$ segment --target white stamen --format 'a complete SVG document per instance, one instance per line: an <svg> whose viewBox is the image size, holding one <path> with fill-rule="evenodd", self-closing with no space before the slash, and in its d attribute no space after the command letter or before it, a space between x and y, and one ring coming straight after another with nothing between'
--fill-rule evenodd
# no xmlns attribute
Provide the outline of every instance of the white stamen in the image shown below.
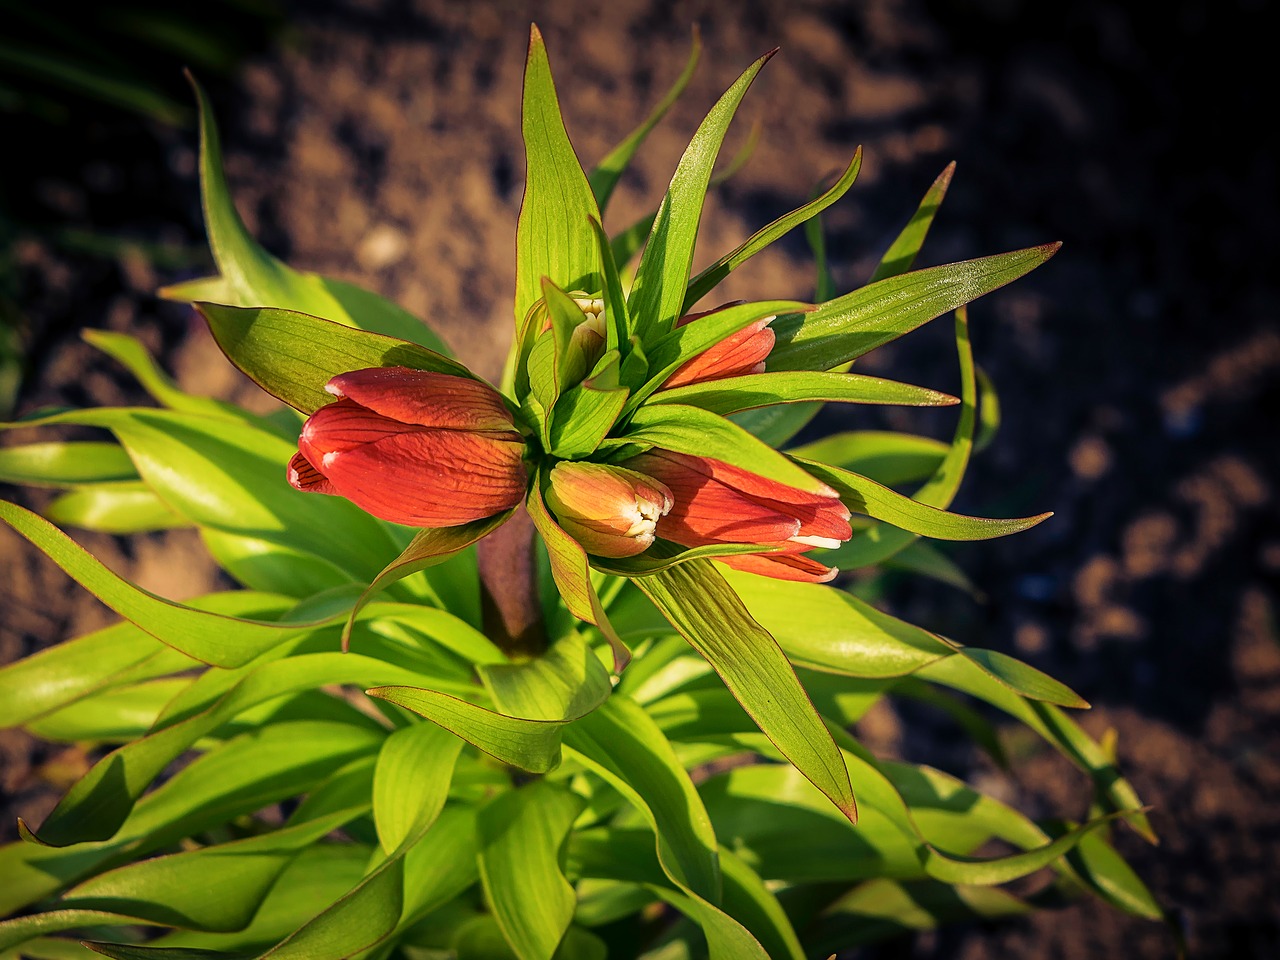
<svg viewBox="0 0 1280 960"><path fill-rule="evenodd" d="M836 539L816 536L794 536L789 538L789 541L810 546L830 549L834 549L840 547L841 541Z"/></svg>
<svg viewBox="0 0 1280 960"><path fill-rule="evenodd" d="M324 468L329 468L340 452L336 451L331 451L323 454L322 457L322 464Z"/></svg>

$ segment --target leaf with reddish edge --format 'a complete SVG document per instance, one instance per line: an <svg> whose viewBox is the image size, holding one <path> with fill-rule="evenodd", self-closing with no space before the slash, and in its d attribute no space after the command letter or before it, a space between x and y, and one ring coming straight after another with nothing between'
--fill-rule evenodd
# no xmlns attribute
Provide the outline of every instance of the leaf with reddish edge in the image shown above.
<svg viewBox="0 0 1280 960"><path fill-rule="evenodd" d="M334 400L324 387L337 374L376 367L401 366L416 370L433 371L475 379L467 367L418 344L354 328L295 311L270 307L239 307L199 301L193 305L204 316L217 344L233 364L270 394L308 415Z"/></svg>
<svg viewBox="0 0 1280 960"><path fill-rule="evenodd" d="M750 616L739 597L707 559L661 570L634 581L684 638L708 660L733 695L773 744L852 822L857 822L857 807L844 759L780 647L771 635Z"/></svg>
<svg viewBox="0 0 1280 960"><path fill-rule="evenodd" d="M961 541L990 539L1017 533L1037 525L1053 515L1049 512L1025 518L1003 519L980 518L954 513L928 506L854 473L797 457L791 458L816 478L836 489L844 502L851 510L886 522L915 534L936 539Z"/></svg>
<svg viewBox="0 0 1280 960"><path fill-rule="evenodd" d="M762 67L776 52L776 47L749 66L710 111L699 127L681 159L658 211L636 273L636 278L628 301L636 331L644 338L669 331L680 314L688 283L701 214L713 167L728 127L742 99Z"/></svg>
<svg viewBox="0 0 1280 960"><path fill-rule="evenodd" d="M933 221L950 185L956 166L954 161L947 165L928 190L911 219L888 248L868 282L872 283L907 272L911 269L932 225Z"/></svg>
<svg viewBox="0 0 1280 960"><path fill-rule="evenodd" d="M495 530L510 518L512 511L508 510L493 517L454 527L419 530L404 551L379 574L360 595L353 607L343 629L342 648L345 653L349 649L350 635L360 611L375 596L392 584L413 574L446 561Z"/></svg>
<svg viewBox="0 0 1280 960"><path fill-rule="evenodd" d="M1061 245L1053 243L997 255L924 269L879 281L823 304L808 314L781 317L772 325L778 341L768 360L768 370L830 369L862 355L934 319L1018 279L1050 259Z"/></svg>
<svg viewBox="0 0 1280 960"><path fill-rule="evenodd" d="M554 581L569 611L578 619L596 626L609 644L613 653L615 674L621 674L631 659L630 650L617 634L609 620L591 579L589 562L585 550L557 524L545 504L542 493L543 475L540 470L534 479L526 505L531 518L546 547Z"/></svg>

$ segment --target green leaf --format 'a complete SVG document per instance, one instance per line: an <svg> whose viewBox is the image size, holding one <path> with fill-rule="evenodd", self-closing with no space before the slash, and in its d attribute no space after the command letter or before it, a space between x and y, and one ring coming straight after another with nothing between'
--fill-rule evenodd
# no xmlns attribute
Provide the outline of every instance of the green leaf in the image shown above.
<svg viewBox="0 0 1280 960"><path fill-rule="evenodd" d="M163 642L198 660L223 665L245 664L259 653L310 629L316 625L292 625L229 617L165 600L138 588L116 575L59 530L41 518L15 505L0 501L0 519L38 547L54 562L109 607Z"/></svg>
<svg viewBox="0 0 1280 960"><path fill-rule="evenodd" d="M990 703L1033 729L1080 769L1089 774L1107 810L1124 812L1127 823L1151 843L1157 840L1134 788L1121 774L1112 758L1068 716L1055 706L1028 701L1006 685L994 682L972 658L953 657L926 666L917 674L922 679L948 686Z"/></svg>
<svg viewBox="0 0 1280 960"><path fill-rule="evenodd" d="M215 562L234 579L249 589L281 594L301 599L326 591L347 586L355 582L352 575L330 560L265 539L235 534L205 526L200 531L201 539Z"/></svg>
<svg viewBox="0 0 1280 960"><path fill-rule="evenodd" d="M588 715L608 699L611 691L609 675L597 656L579 633L573 632L557 641L541 656L518 663L501 662L478 665L477 672L499 711L509 716L533 720L564 721Z"/></svg>
<svg viewBox="0 0 1280 960"><path fill-rule="evenodd" d="M295 853L340 827L362 810L356 807L306 823L274 830L263 835L141 861L100 874L66 892L59 902L73 908L108 911L153 922L211 931L236 931L248 925L267 893ZM192 897L193 890L199 890L199 897Z"/></svg>
<svg viewBox="0 0 1280 960"><path fill-rule="evenodd" d="M85 329L81 333L82 339L121 363L156 401L171 409L198 415L224 418L261 427L264 421L233 404L207 397L195 396L185 392L160 368L141 342L132 336L104 330Z"/></svg>
<svg viewBox="0 0 1280 960"><path fill-rule="evenodd" d="M625 139L606 155L592 171L588 179L601 213L605 211L614 188L643 142L684 92L696 69L702 49L700 32L695 24L693 29L691 49L688 59L680 75L661 101L654 107L644 121L631 132Z"/></svg>
<svg viewBox="0 0 1280 960"><path fill-rule="evenodd" d="M599 221L592 219L591 225L595 235L601 258L603 283L602 292L606 323L606 351L620 350L628 342L632 326L619 271L607 235Z"/></svg>
<svg viewBox="0 0 1280 960"><path fill-rule="evenodd" d="M173 510L195 524L237 534L267 539L331 560L354 577L372 579L398 547L385 525L342 498L319 496L295 490L286 481L286 466L297 446L278 435L243 424L177 412L139 408L99 408L47 416L30 424L73 424L111 429L128 451L144 481ZM343 550L334 550L335 541L343 543Z"/></svg>
<svg viewBox="0 0 1280 960"><path fill-rule="evenodd" d="M961 567L946 554L930 543L917 539L884 563L885 571L900 571L925 577L947 584L967 593L978 602L984 602L985 596L976 586Z"/></svg>
<svg viewBox="0 0 1280 960"><path fill-rule="evenodd" d="M599 249L588 218L601 219L594 195L565 130L542 35L535 24L531 30L525 73L522 124L527 166L525 192L517 228L517 247L515 317L518 325L542 294L542 278L548 277L563 289L593 292L600 287Z"/></svg>
<svg viewBox="0 0 1280 960"><path fill-rule="evenodd" d="M960 367L963 403L950 447L929 480L913 495L913 499L930 506L945 509L950 505L957 493L969 462L979 401L976 376L968 330L967 307L956 311L955 331ZM886 528L878 526L858 533L838 549L830 562L855 567L870 566L887 560L915 541L914 535L898 527Z"/></svg>
<svg viewBox="0 0 1280 960"><path fill-rule="evenodd" d="M960 653L977 664L983 671L1029 699L1077 709L1089 709L1090 704L1065 685L1019 660L997 651L971 647L961 647Z"/></svg>
<svg viewBox="0 0 1280 960"><path fill-rule="evenodd" d="M869 281L871 283L905 273L912 268L950 184L955 170L955 163L951 162L942 172L930 187L913 216L886 251Z"/></svg>
<svg viewBox="0 0 1280 960"><path fill-rule="evenodd" d="M630 446L639 445L646 449L655 447L695 456L720 460L791 487L810 492L823 490L823 483L811 476L786 457L734 424L713 413L694 407L677 404L651 404L638 409L623 438L602 444L601 451L612 447L626 451Z"/></svg>
<svg viewBox="0 0 1280 960"><path fill-rule="evenodd" d="M161 290L161 295L176 299L212 300L238 307L276 307L324 318L333 322L419 343L439 353L448 353L446 346L424 324L384 298L344 282L294 270L268 253L250 236L231 199L223 168L219 136L210 105L204 91L188 72L200 109L200 176L206 233L221 276Z"/></svg>
<svg viewBox="0 0 1280 960"><path fill-rule="evenodd" d="M719 100L701 124L683 155L658 211L636 274L636 278L628 302L636 332L647 342L669 331L682 311L702 209L713 167L726 131L740 102L757 74L775 51L771 51L751 65Z"/></svg>
<svg viewBox="0 0 1280 960"><path fill-rule="evenodd" d="M376 367L397 366L474 378L468 369L442 354L415 343L351 327L292 309L197 302L194 307L204 316L217 343L232 363L270 394L308 415L335 399L323 390L326 383L340 373Z"/></svg>
<svg viewBox="0 0 1280 960"><path fill-rule="evenodd" d="M400 728L388 736L379 753L372 788L374 822L382 849L390 856L413 835L423 833L436 820L444 806L454 766L462 746L462 740L427 720Z"/></svg>
<svg viewBox="0 0 1280 960"><path fill-rule="evenodd" d="M789 918L775 895L752 869L739 857L727 849L721 848L721 856L725 885L725 912L738 920L751 932L766 950L769 957L804 960L805 954Z"/></svg>
<svg viewBox="0 0 1280 960"><path fill-rule="evenodd" d="M315 653L269 662L250 671L208 707L161 728L106 755L71 789L44 821L36 840L56 846L91 840L107 840L119 830L140 795L161 772L195 742L247 709L287 694L334 684L371 685L422 682L420 673L373 658L353 654ZM464 685L435 680L436 685L459 691L466 689Z"/></svg>
<svg viewBox="0 0 1280 960"><path fill-rule="evenodd" d="M110 687L185 671L199 665L198 661L167 647L131 623L119 623L37 652L26 658L0 668L0 729L20 724ZM188 601L190 607L236 617L270 619L283 614L290 604L288 598L243 591L205 595Z"/></svg>
<svg viewBox="0 0 1280 960"><path fill-rule="evenodd" d="M834 434L787 451L806 460L817 461L862 475L886 486L895 486L926 478L933 474L950 448L948 444L933 438L892 431L854 431Z"/></svg>
<svg viewBox="0 0 1280 960"><path fill-rule="evenodd" d="M191 684L191 678L164 678L119 687L101 692L47 714L26 724L27 731L45 740L64 742L116 743L129 741L146 734L167 702Z"/></svg>
<svg viewBox="0 0 1280 960"><path fill-rule="evenodd" d="M54 848L21 841L0 847L0 874L9 882L0 885L0 913L6 914L48 896L128 851L133 858L312 789L341 765L356 758L372 756L384 739L382 733L347 723L308 720L277 723L231 739L192 761L138 802L112 841Z"/></svg>
<svg viewBox="0 0 1280 960"><path fill-rule="evenodd" d="M923 406L946 406L959 402L955 397L933 390L871 376L829 372L785 371L774 373L751 374L694 383L660 391L650 399L649 404L687 404L722 415L773 404L815 401Z"/></svg>
<svg viewBox="0 0 1280 960"><path fill-rule="evenodd" d="M866 678L906 676L927 664L952 655L956 648L928 631L879 611L843 590L831 586L784 581L731 570L723 570L724 578L740 597L752 617L768 630L793 662L813 669Z"/></svg>
<svg viewBox="0 0 1280 960"><path fill-rule="evenodd" d="M445 562L495 530L510 518L511 510L490 517L453 527L423 529L418 531L403 552L379 573L357 599L344 627L342 640L344 652L349 647L350 635L359 614L369 601L392 584L413 574Z"/></svg>
<svg viewBox="0 0 1280 960"><path fill-rule="evenodd" d="M129 534L190 526L186 519L171 509L141 481L95 485L83 485L54 499L44 510L44 517L58 524L112 534Z"/></svg>
<svg viewBox="0 0 1280 960"><path fill-rule="evenodd" d="M572 919L577 899L560 866L560 850L575 820L585 805L584 799L544 780L501 794L480 811L476 826L480 837L479 864L481 881L487 901L509 945L521 960L551 960Z"/></svg>
<svg viewBox="0 0 1280 960"><path fill-rule="evenodd" d="M372 688L365 691L369 696L389 701L429 719L499 760L533 773L547 773L560 763L560 729L573 718L556 721L531 720L507 716L455 697L419 687L405 685Z"/></svg>
<svg viewBox="0 0 1280 960"><path fill-rule="evenodd" d="M0 481L27 486L72 487L138 480L137 472L124 449L115 443L89 441L45 442L0 448Z"/></svg>
<svg viewBox="0 0 1280 960"><path fill-rule="evenodd" d="M779 750L853 822L858 812L845 763L781 649L772 636L751 617L738 596L707 560L696 560L634 581L689 643L710 662L733 695Z"/></svg>
<svg viewBox="0 0 1280 960"><path fill-rule="evenodd" d="M813 476L837 490L845 504L854 512L874 517L914 534L942 540L978 540L1010 535L1030 528L1049 518L1053 513L1046 513L1026 518L1004 520L972 517L937 509L907 497L857 474L798 457L792 458Z"/></svg>
<svg viewBox="0 0 1280 960"><path fill-rule="evenodd" d="M756 232L741 245L706 268L690 282L680 312L685 313L744 262L795 228L816 216L843 196L853 184L860 170L863 152L859 146L844 172L829 190L797 209L779 218Z"/></svg>
<svg viewBox="0 0 1280 960"><path fill-rule="evenodd" d="M806 315L781 317L772 325L778 340L767 362L769 370L827 369L858 357L879 346L1016 279L1048 260L1058 249L1058 243L921 270L873 283L826 303Z"/></svg>
<svg viewBox="0 0 1280 960"><path fill-rule="evenodd" d="M625 694L615 694L598 708L566 728L564 744L581 760L627 798L646 819L657 838L657 856L668 878L682 888L718 905L721 898L721 881L715 834L696 790L665 737L648 714Z"/></svg>
<svg viewBox="0 0 1280 960"><path fill-rule="evenodd" d="M877 877L861 884L832 904L814 921L807 939L816 955L873 943L915 931L932 930L943 924L965 921L992 921L1029 914L1034 909L1015 895L998 888L947 884L927 880L907 882Z"/></svg>

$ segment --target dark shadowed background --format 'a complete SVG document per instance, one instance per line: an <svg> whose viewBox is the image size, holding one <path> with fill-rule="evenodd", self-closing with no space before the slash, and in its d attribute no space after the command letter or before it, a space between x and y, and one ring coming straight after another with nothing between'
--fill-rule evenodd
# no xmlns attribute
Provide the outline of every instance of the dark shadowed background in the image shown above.
<svg viewBox="0 0 1280 960"><path fill-rule="evenodd" d="M1096 705L1082 721L1095 736L1114 727L1121 758L1165 842L1157 849L1120 834L1118 843L1183 926L1196 957L1280 956L1280 660L1274 602L1280 555L1277 512L1280 339L1274 266L1277 157L1264 146L1271 54L1261 0L1163 3L1158 15L1098 0L1049 7L1029 0L774 2L331 0L274 7L211 2L200 9L214 53L194 61L216 100L237 205L264 244L296 265L368 284L430 321L468 362L496 373L510 333L515 223L523 184L518 101L529 20L545 32L570 134L585 164L594 163L639 120L681 69L695 22L707 48L696 79L621 184L609 214L616 231L656 204L686 141L713 100L758 54L780 43L729 135L734 150L758 119L763 137L748 167L709 199L696 269L803 200L862 143L867 155L858 183L824 220L841 291L861 283L941 167L956 159L959 171L921 262L938 264L1060 238L1066 246L1049 265L971 308L975 353L1000 390L1005 422L995 444L977 459L955 508L995 516L1055 510L1049 523L1011 540L948 548L986 598L903 577L886 581L882 599L898 612L961 640L1011 652L1062 679ZM199 219L193 135L178 66L194 59L118 26L120 14L148 4L103 4L93 18L58 17L58 3L42 4L89 61L110 49L135 72L144 66L161 100L126 109L66 88L11 51L31 20L0 2L0 86L0 402L21 414L41 406L143 402L133 382L77 338L85 326L138 334L187 387L261 406L265 399L229 367L187 309L154 299L157 285L210 271ZM1162 929L1091 904L1014 923L924 935L865 956L1079 958L1172 956L1172 941ZM873 711L859 731L873 749L950 768L1037 815L1083 816L1089 791L1074 770L1026 742L1016 778L1002 775L926 710ZM0 534L0 663L107 621L107 612L8 531ZM219 585L195 535L177 532L129 539L77 534L99 557L150 590L181 599ZM0 733L0 778L7 836L17 812L38 820L86 757ZM954 351L945 319L860 361L865 370L954 391ZM810 297L814 273L798 233L758 257L727 282L725 297ZM954 414L843 409L825 414L822 428L900 427L948 436ZM38 508L40 495L7 487L5 495Z"/></svg>

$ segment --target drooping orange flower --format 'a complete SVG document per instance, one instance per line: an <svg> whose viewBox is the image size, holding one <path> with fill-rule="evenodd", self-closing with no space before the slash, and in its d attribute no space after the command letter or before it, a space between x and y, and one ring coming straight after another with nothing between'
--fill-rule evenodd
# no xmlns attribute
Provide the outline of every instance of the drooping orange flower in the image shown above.
<svg viewBox="0 0 1280 960"><path fill-rule="evenodd" d="M288 481L299 490L343 496L376 517L416 527L449 527L488 517L519 505L526 491L527 476L523 460L525 446L500 395L485 383L464 377L397 367L357 370L334 377L325 389L339 399L317 410L304 424L297 453L289 463Z"/></svg>
<svg viewBox="0 0 1280 960"><path fill-rule="evenodd" d="M761 476L719 460L656 449L628 460L624 466L657 480L670 490L674 503L668 513L657 521L656 536L690 547L714 544L758 544L775 548L774 552L723 557L721 562L738 569L780 579L827 583L838 571L801 554L815 547L834 548L851 537L850 511L829 486L812 493Z"/></svg>
<svg viewBox="0 0 1280 960"><path fill-rule="evenodd" d="M769 316L761 319L727 337L684 363L663 384L663 388L672 388L693 383L764 372L765 361L775 344L775 334L769 326L776 317ZM736 301L722 305L715 310L685 315L676 322L677 327L697 321L743 301Z"/></svg>

